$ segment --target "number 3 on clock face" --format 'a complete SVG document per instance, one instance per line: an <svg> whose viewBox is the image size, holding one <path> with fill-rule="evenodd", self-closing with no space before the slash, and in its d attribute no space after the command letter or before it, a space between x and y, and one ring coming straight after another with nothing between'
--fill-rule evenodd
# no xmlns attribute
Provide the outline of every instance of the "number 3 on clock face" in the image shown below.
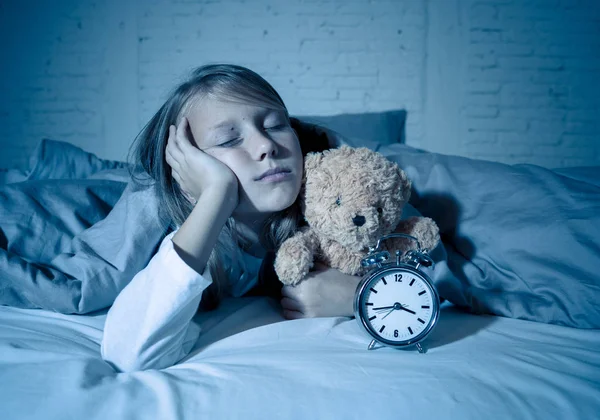
<svg viewBox="0 0 600 420"><path fill-rule="evenodd" d="M394 347L402 347L417 344L429 334L437 321L439 313L439 296L430 281L424 274L410 266L401 264L396 266L376 270L365 278L358 287L355 303L355 309L356 317L362 322L363 326L374 339L383 344Z"/></svg>

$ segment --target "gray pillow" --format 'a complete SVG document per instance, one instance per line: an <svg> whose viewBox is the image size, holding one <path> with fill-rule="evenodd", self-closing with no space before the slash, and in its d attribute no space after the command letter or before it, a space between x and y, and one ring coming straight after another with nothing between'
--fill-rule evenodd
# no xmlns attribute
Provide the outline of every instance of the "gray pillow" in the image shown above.
<svg viewBox="0 0 600 420"><path fill-rule="evenodd" d="M376 151L381 145L401 143L404 143L404 132L406 117L406 111L402 110L390 110L392 111L353 114L344 114L329 116L295 116L304 122L318 125L334 131L342 135L345 139L346 144L355 147L368 147Z"/></svg>
<svg viewBox="0 0 600 420"><path fill-rule="evenodd" d="M69 179L77 179L110 176L106 171L123 172L119 169L127 169L127 163L102 159L70 143L45 138L39 142L29 159L29 166L26 168L0 169L0 185L23 182L30 180Z"/></svg>
<svg viewBox="0 0 600 420"><path fill-rule="evenodd" d="M76 179L87 178L102 171L126 168L128 163L97 158L99 157L67 142L48 139L42 139L32 154L29 161L30 166L27 175L27 180L56 179Z"/></svg>
<svg viewBox="0 0 600 420"><path fill-rule="evenodd" d="M511 165L426 152L403 145L386 145L379 152L400 165L412 181L414 190L410 201L423 215L433 218L440 227L443 246L436 249L438 263L433 274L441 295L452 302L477 313L485 313L581 328L600 328L600 278L598 274L600 260L600 167L564 169L555 171L532 165Z"/></svg>

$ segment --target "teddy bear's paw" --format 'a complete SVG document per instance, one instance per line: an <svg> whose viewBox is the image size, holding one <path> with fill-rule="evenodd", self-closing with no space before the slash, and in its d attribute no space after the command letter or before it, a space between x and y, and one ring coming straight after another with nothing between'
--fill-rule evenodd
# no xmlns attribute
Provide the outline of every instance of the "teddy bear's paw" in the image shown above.
<svg viewBox="0 0 600 420"><path fill-rule="evenodd" d="M305 278L309 271L309 269L303 270L296 264L283 264L276 261L275 264L275 270L278 277L281 282L286 285L294 286L301 282Z"/></svg>
<svg viewBox="0 0 600 420"><path fill-rule="evenodd" d="M296 285L305 278L313 264L313 257L312 253L308 247L302 246L294 241L289 240L284 242L278 251L275 259L274 266L275 271L279 279L283 284L290 285Z"/></svg>
<svg viewBox="0 0 600 420"><path fill-rule="evenodd" d="M421 217L415 224L413 228L413 234L419 241L422 248L431 251L436 247L440 240L439 229L436 223L431 218L427 217Z"/></svg>
<svg viewBox="0 0 600 420"><path fill-rule="evenodd" d="M399 233L404 233L413 236L419 241L419 245L424 249L431 250L436 247L439 241L439 230L433 219L426 217L412 217L401 221L397 227L396 232ZM396 248L405 251L418 248L416 244L413 240L402 238L395 238L393 244Z"/></svg>

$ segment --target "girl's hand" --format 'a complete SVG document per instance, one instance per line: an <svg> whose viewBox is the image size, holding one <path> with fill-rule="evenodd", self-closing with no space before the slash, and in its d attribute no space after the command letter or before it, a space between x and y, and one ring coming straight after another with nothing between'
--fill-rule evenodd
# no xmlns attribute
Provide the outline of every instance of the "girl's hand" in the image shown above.
<svg viewBox="0 0 600 420"><path fill-rule="evenodd" d="M169 128L169 136L166 148L166 161L171 168L172 176L179 185L187 199L194 205L202 193L208 189L215 188L225 191L229 190L238 200L238 183L237 178L231 169L217 159L199 149L195 144L187 118L183 117L176 128L173 124Z"/></svg>
<svg viewBox="0 0 600 420"><path fill-rule="evenodd" d="M283 310L283 314L286 319L293 319L313 317L326 317L353 316L353 302L357 285L362 277L344 274L338 270L315 262L315 271L311 271L303 281L295 286L283 286L281 303Z"/></svg>

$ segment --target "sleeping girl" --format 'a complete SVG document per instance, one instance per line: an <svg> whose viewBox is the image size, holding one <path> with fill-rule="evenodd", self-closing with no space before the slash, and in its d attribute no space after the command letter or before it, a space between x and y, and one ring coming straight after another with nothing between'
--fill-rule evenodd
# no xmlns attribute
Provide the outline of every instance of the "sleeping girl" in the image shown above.
<svg viewBox="0 0 600 420"><path fill-rule="evenodd" d="M102 357L122 371L165 368L176 363L189 353L199 334L191 320L199 308L213 309L223 296L238 297L257 292L269 270L274 250L297 230L300 220L298 197L302 182L304 153L313 146L300 136L280 96L268 82L250 69L234 65L207 65L194 70L188 80L176 87L162 106L138 135L133 150L136 167L152 177L156 195L173 228L150 261L119 294L107 315L102 346ZM315 265L315 270L299 285L277 290L286 319L326 316L351 316L354 292L360 279L320 265Z"/></svg>

